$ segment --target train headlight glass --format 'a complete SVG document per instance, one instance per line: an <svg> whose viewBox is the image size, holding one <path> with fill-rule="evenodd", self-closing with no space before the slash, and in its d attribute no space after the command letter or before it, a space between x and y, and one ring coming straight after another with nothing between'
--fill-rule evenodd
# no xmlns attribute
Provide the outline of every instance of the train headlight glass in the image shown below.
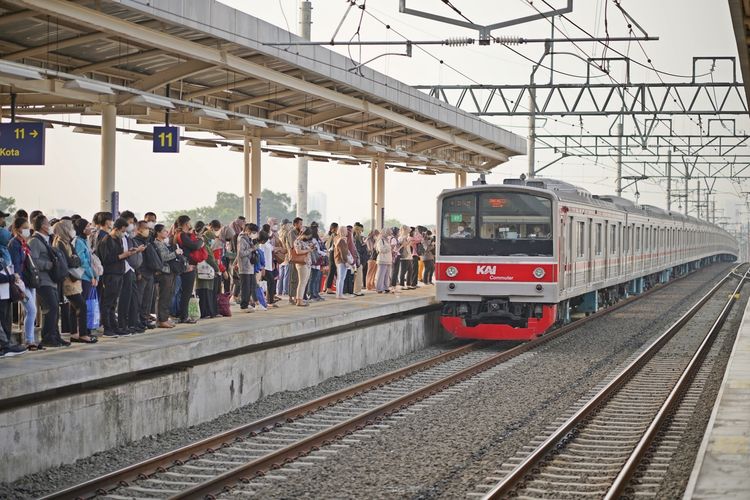
<svg viewBox="0 0 750 500"><path fill-rule="evenodd" d="M458 272L458 269L454 266L449 266L446 270L446 274L449 278L453 278L457 276Z"/></svg>
<svg viewBox="0 0 750 500"><path fill-rule="evenodd" d="M534 277L538 279L542 279L545 275L546 274L544 269L540 267L538 267L534 269L533 272Z"/></svg>

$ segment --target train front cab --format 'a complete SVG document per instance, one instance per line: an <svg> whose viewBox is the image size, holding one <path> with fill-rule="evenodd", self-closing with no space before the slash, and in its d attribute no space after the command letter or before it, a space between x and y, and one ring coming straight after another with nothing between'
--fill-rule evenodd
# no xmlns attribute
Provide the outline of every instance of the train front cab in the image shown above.
<svg viewBox="0 0 750 500"><path fill-rule="evenodd" d="M558 271L554 218L557 208L556 200L548 191L523 188L483 186L471 190L444 194L440 202L440 222L436 272L437 298L444 303L440 322L453 336L466 338L528 340L542 334L554 324L557 315Z"/></svg>

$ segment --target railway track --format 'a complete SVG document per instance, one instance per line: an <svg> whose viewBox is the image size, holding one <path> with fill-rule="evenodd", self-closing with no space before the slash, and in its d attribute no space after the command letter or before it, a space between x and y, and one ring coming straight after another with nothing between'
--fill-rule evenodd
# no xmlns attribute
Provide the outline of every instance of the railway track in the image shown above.
<svg viewBox="0 0 750 500"><path fill-rule="evenodd" d="M148 499L167 498L210 498L243 483L274 475L276 470L290 463L309 464L321 459L325 453L352 442L368 428L375 430L383 426L383 418L402 412L410 406L488 370L523 353L530 351L595 319L614 311L665 287L657 286L639 296L627 299L533 341L499 351L497 345L484 342L471 343L406 367L377 377L265 418L230 430L45 497L45 499L96 498L116 500L138 498Z"/></svg>
<svg viewBox="0 0 750 500"><path fill-rule="evenodd" d="M638 354L611 380L593 389L591 398L586 398L516 456L501 466L474 495L485 500L504 498L605 498L655 497L692 412L699 399L700 391L705 380L705 370L700 370L742 287L750 276L746 267L735 286L736 273L732 271L696 303L677 321L642 352ZM731 292L726 300L720 291Z"/></svg>

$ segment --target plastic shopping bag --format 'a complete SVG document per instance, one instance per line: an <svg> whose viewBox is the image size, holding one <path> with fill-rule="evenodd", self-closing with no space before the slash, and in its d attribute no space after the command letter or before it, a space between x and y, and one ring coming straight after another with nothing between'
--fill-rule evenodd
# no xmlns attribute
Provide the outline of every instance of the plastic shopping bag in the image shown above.
<svg viewBox="0 0 750 500"><path fill-rule="evenodd" d="M188 319L196 321L201 317L200 310L199 297L194 296L190 298L188 306Z"/></svg>
<svg viewBox="0 0 750 500"><path fill-rule="evenodd" d="M88 330L97 330L100 326L100 309L98 296L96 287L92 287L90 292L86 300L87 326Z"/></svg>

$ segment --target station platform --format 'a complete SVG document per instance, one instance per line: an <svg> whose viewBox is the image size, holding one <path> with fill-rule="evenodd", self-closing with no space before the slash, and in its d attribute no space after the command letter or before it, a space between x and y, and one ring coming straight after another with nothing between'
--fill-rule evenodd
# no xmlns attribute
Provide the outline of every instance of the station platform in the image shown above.
<svg viewBox="0 0 750 500"><path fill-rule="evenodd" d="M0 481L7 481L147 436L204 422L278 391L299 389L380 361L391 359L441 341L448 337L439 324L439 303L435 300L433 287L429 286L388 295L369 292L364 296L338 300L329 294L326 301L299 308L282 301L279 308L247 314L234 305L231 318L201 320L195 325L179 325L173 329L158 329L127 337L103 338L96 344L73 344L67 348L49 349L0 360L0 446L8 460L0 461ZM87 428L85 441L75 429Z"/></svg>
<svg viewBox="0 0 750 500"><path fill-rule="evenodd" d="M688 484L683 499L720 499L724 500L737 499L750 500L750 303L748 301L716 402L711 416Z"/></svg>

